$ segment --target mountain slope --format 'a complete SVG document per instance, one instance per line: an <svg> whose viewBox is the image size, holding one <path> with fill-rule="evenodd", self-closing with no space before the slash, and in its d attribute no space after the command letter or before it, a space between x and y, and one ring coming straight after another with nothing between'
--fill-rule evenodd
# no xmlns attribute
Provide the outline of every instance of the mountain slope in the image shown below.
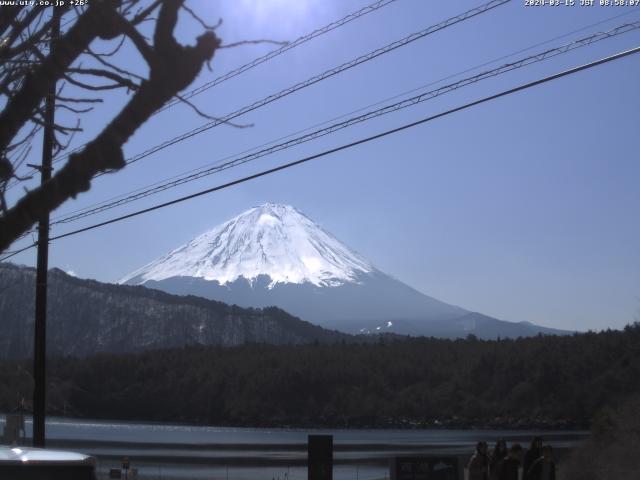
<svg viewBox="0 0 640 480"><path fill-rule="evenodd" d="M354 280L358 274L370 272L374 269L371 265L293 207L273 204L267 204L249 210L229 221L197 237L188 243L121 279L119 283L144 283L150 280L158 281L174 277L193 277L225 284L243 278L252 281L261 275L268 275L271 280L270 286L280 283L310 283L317 286L333 286Z"/></svg>
<svg viewBox="0 0 640 480"><path fill-rule="evenodd" d="M454 338L474 334L480 338L513 337L562 332L530 324L505 322L434 299L385 274L293 207L275 204L266 204L251 209L199 236L182 246L124 277L120 283L141 284L176 294L191 294L248 307L261 307L275 305L303 319L324 327L351 333L393 332L398 334L429 335Z"/></svg>
<svg viewBox="0 0 640 480"><path fill-rule="evenodd" d="M300 320L277 308L258 309L246 309L196 297L180 297L138 286L122 286L75 278L57 269L49 271L48 314L48 354L83 356L101 351L114 352L126 352L157 348L179 347L192 344L232 346L252 342L278 344L296 344L315 342L333 342L348 339L346 335L329 331ZM24 357L32 353L35 285L35 269L3 263L0 268L0 357Z"/></svg>

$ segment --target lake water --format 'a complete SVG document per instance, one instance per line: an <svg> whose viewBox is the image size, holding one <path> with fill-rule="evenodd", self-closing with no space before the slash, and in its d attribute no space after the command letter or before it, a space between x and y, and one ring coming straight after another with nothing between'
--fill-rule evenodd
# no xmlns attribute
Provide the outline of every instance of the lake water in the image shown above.
<svg viewBox="0 0 640 480"><path fill-rule="evenodd" d="M417 456L427 454L469 455L478 440L485 440L491 445L499 438L505 438L509 442L520 442L525 448L534 434L541 434L546 442L561 450L570 448L586 436L586 432L546 431L454 430L347 429L266 429L210 427L168 424L72 419L51 417L46 422L47 447L80 451L97 457L99 474L105 479L109 468L119 467L122 456L129 456L132 467L137 468L141 479L225 479L304 480L307 474L305 463L306 458L307 438L308 434L330 434L334 436L334 480L368 480L388 478L389 459L394 456ZM31 436L31 420L26 419L27 435ZM0 416L0 426L4 426L4 416Z"/></svg>

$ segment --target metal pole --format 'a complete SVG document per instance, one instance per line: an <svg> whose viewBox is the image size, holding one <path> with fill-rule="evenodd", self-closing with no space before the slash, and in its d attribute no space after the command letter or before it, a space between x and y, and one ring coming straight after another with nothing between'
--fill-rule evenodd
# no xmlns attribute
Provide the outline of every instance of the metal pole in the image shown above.
<svg viewBox="0 0 640 480"><path fill-rule="evenodd" d="M45 447L46 379L46 319L47 297L48 248L49 238L49 211L42 213L38 226L38 240L34 337L34 358L33 371L34 383L33 406L33 447ZM45 101L44 124L41 175L41 185L46 183L51 177L52 154L54 138L54 121L56 86L54 82L49 91ZM53 7L53 19L50 46L50 56L59 33L60 21L60 8Z"/></svg>

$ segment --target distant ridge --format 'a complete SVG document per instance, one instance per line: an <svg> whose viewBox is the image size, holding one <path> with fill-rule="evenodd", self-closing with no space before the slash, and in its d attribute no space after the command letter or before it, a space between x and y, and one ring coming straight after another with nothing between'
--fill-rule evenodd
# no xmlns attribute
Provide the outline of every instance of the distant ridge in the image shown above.
<svg viewBox="0 0 640 480"><path fill-rule="evenodd" d="M54 268L49 273L48 316L48 355L82 356L102 352L132 352L150 349L177 347L189 345L210 345L233 346L247 343L298 344L317 342L335 342L349 339L348 335L323 329L298 319L278 308L247 309L193 296L178 296L138 286L114 285L76 278ZM0 262L0 358L16 358L30 356L33 345L35 269Z"/></svg>

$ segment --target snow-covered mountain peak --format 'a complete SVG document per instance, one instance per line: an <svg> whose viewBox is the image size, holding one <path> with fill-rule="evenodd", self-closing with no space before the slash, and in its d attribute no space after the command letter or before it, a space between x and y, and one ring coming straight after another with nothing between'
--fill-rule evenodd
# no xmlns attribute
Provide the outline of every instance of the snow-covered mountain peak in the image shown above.
<svg viewBox="0 0 640 480"><path fill-rule="evenodd" d="M241 277L252 281L262 274L270 277L272 286L278 283L311 283L318 286L336 286L357 280L359 274L373 272L373 266L295 208L287 205L268 203L251 209L199 236L191 241L121 279L118 283L131 283L140 284L152 280L158 281L173 277L193 277L219 281L220 285L232 282Z"/></svg>

